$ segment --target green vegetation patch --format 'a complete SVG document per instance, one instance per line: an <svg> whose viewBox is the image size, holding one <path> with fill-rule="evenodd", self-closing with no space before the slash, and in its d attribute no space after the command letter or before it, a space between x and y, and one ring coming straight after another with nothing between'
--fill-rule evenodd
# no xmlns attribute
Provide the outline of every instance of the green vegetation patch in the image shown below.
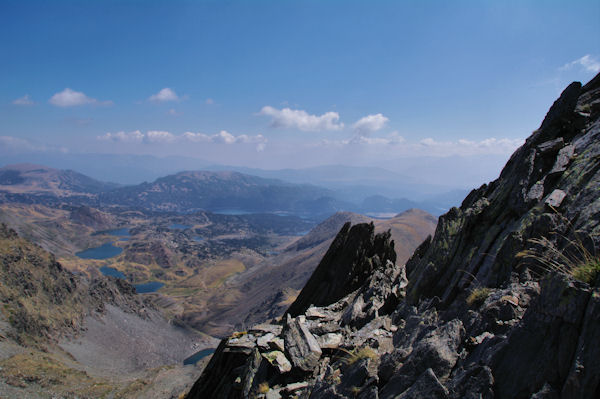
<svg viewBox="0 0 600 399"><path fill-rule="evenodd" d="M572 273L573 277L590 285L594 283L600 273L600 258L595 258L597 259L592 259L574 268L571 273Z"/></svg>

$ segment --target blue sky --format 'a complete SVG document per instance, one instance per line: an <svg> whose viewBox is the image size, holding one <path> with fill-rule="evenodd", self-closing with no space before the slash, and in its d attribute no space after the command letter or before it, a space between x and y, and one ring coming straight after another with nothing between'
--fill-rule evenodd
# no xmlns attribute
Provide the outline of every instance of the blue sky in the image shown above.
<svg viewBox="0 0 600 399"><path fill-rule="evenodd" d="M212 162L268 168L302 167L335 163L380 166L393 170L408 157L496 157L504 159L538 126L550 105L571 80L589 81L600 69L600 1L93 1L1 1L0 6L0 153L13 155L44 152L145 154L196 157Z"/></svg>

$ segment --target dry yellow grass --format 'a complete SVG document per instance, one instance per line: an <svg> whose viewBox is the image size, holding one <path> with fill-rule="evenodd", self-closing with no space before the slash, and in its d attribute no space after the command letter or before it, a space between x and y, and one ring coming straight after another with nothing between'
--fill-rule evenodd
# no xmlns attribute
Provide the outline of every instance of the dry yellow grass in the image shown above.
<svg viewBox="0 0 600 399"><path fill-rule="evenodd" d="M7 384L17 387L23 388L35 383L44 390L51 390L61 394L71 396L76 394L81 397L104 397L115 389L106 380L92 378L84 372L67 366L53 355L35 350L30 350L0 361L0 375Z"/></svg>

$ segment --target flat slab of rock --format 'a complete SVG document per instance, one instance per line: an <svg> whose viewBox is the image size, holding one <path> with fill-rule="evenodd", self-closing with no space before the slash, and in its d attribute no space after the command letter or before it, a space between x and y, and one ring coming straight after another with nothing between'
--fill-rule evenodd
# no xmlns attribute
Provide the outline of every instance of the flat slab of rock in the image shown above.
<svg viewBox="0 0 600 399"><path fill-rule="evenodd" d="M551 207L555 208L559 208L563 201L566 197L566 193L563 191L559 189L555 189L547 198L545 201L545 204Z"/></svg>
<svg viewBox="0 0 600 399"><path fill-rule="evenodd" d="M254 325L254 326L250 328L248 332L253 334L262 335L266 333L273 333L274 335L278 335L280 334L282 330L282 326L278 325L265 323L261 323L261 324Z"/></svg>
<svg viewBox="0 0 600 399"><path fill-rule="evenodd" d="M227 342L227 346L231 347L252 348L256 345L256 340L254 336L249 334L245 334L243 335L237 336L229 338Z"/></svg>
<svg viewBox="0 0 600 399"><path fill-rule="evenodd" d="M270 352L261 354L270 364L277 368L277 369L281 374L289 372L293 368L289 361L281 351L274 351Z"/></svg>
<svg viewBox="0 0 600 399"><path fill-rule="evenodd" d="M301 389L307 388L310 384L310 383L306 381L301 381L303 382L298 382L290 384L282 388L281 391L287 392L288 393L292 393Z"/></svg>
<svg viewBox="0 0 600 399"><path fill-rule="evenodd" d="M341 344L343 340L343 336L340 334L332 333L328 333L321 336L317 336L317 340L319 345L322 349L333 349L338 348Z"/></svg>
<svg viewBox="0 0 600 399"><path fill-rule="evenodd" d="M284 341L282 338L278 337L274 337L273 339L268 342L269 347L274 350L278 350L283 352L285 349Z"/></svg>
<svg viewBox="0 0 600 399"><path fill-rule="evenodd" d="M552 169L549 173L551 174L556 173L560 173L565 171L568 164L569 164L575 153L575 148L572 144L564 147L560 150L558 154L554 165Z"/></svg>
<svg viewBox="0 0 600 399"><path fill-rule="evenodd" d="M273 340L275 338L275 334L271 333L268 333L258 338L256 342L260 349L269 349L269 342Z"/></svg>
<svg viewBox="0 0 600 399"><path fill-rule="evenodd" d="M320 308L314 307L310 307L306 310L305 314L306 318L311 319L320 319L331 318Z"/></svg>
<svg viewBox="0 0 600 399"><path fill-rule="evenodd" d="M303 371L312 371L314 367L318 364L322 352L316 338L309 330L305 323L305 319L302 315L292 319L289 313L286 317L286 322L283 330L283 334L285 342L285 350L293 365Z"/></svg>

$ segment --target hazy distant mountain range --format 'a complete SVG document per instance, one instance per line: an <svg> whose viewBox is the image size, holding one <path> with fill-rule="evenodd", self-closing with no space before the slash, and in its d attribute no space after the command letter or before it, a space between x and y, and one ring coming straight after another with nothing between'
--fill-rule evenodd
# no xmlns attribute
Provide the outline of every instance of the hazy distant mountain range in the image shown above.
<svg viewBox="0 0 600 399"><path fill-rule="evenodd" d="M28 164L17 164L0 168L0 199L4 202L49 203L65 201L75 205L110 206L114 205L153 211L187 213L201 210L231 213L270 213L291 214L321 219L339 211L349 211L362 213L377 217L390 217L409 208L419 208L438 215L451 206L458 205L458 198L464 197L464 191L445 194L427 201L414 201L403 198L391 198L377 194L375 187L366 184L383 184L399 175L375 168L358 168L346 170L342 167L315 168L306 172L294 170L274 171L262 171L264 175L287 175L290 181L229 171L185 171L161 177L150 183L146 182L135 185L122 186L114 183L105 183L71 170L60 170L44 166ZM297 183L311 174L320 185ZM365 185L340 187L342 181ZM368 195L349 194L353 190L372 194ZM327 177L337 175L337 180Z"/></svg>
<svg viewBox="0 0 600 399"><path fill-rule="evenodd" d="M157 157L148 155L55 153L51 151L25 154L2 154L2 160L5 165L25 162L44 165L54 168L74 170L101 181L110 181L121 184L130 185L153 181L161 177L188 170L233 171L260 177L278 179L293 183L303 183L317 185L334 190L345 200L357 203L372 195L382 195L389 198L406 198L413 201L428 201L437 196L445 196L457 190L461 193L452 197L463 198L469 190L497 177L497 172L507 160L507 156L433 157L404 158L378 166L366 166L350 164L340 164L290 169L265 169L224 164L217 164L199 159L179 156Z"/></svg>

